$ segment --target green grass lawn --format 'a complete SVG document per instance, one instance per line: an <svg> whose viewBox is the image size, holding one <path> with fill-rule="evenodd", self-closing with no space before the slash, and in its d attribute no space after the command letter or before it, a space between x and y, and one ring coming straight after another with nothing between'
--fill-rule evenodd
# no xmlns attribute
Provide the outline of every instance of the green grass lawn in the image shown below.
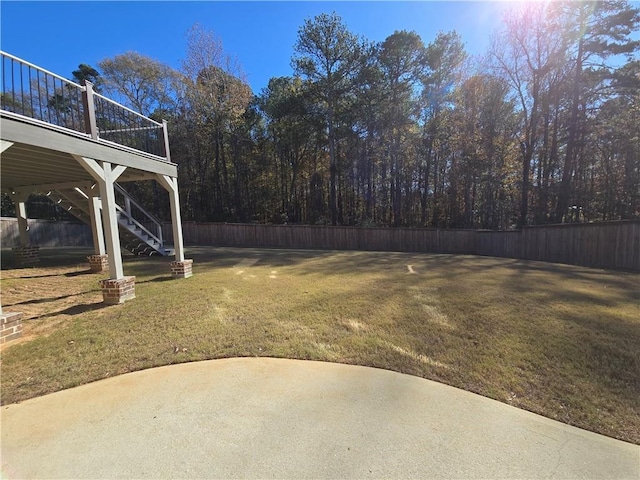
<svg viewBox="0 0 640 480"><path fill-rule="evenodd" d="M234 356L263 356L308 359L373 366L424 377L449 384L592 431L640 444L640 276L636 274L491 257L367 252L337 252L212 248L191 248L187 256L194 259L194 276L188 279L170 279L169 259L125 257L125 274L136 275L136 299L119 306L103 307L97 281L106 274L90 274L83 260L88 251L43 249L40 267L2 271L2 301L5 311L25 311L25 338L3 348L1 401L7 404L114 375L160 365Z"/></svg>

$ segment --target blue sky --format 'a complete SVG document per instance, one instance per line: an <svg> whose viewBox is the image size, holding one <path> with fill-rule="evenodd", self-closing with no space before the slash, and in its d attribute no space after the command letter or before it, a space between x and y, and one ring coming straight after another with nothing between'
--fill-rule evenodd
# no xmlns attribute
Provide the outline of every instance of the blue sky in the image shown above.
<svg viewBox="0 0 640 480"><path fill-rule="evenodd" d="M351 31L373 41L382 41L396 30L415 30L427 44L434 39L438 31L456 30L461 34L471 54L485 53L491 35L499 26L502 12L510 6L508 2L423 1L403 2L180 2L17 2L3 0L0 4L1 31L0 44L2 50L66 77L82 62L95 66L102 59L133 50L179 68L186 51L185 33L196 22L221 38L226 52L237 57L255 94L265 87L271 77L291 74L290 60L298 31L304 20L324 12L337 11Z"/></svg>

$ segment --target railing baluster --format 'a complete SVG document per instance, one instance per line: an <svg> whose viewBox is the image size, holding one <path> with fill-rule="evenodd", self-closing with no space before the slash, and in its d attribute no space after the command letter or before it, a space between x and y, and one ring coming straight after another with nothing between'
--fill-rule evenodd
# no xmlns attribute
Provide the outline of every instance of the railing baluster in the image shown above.
<svg viewBox="0 0 640 480"><path fill-rule="evenodd" d="M38 119L43 120L42 116L42 103L41 90L40 75L40 71L36 69L36 80L38 96Z"/></svg>
<svg viewBox="0 0 640 480"><path fill-rule="evenodd" d="M20 67L20 71L19 69L20 79L20 94L21 106L22 110L20 113L24 115L24 100L23 81L23 69L21 64Z"/></svg>
<svg viewBox="0 0 640 480"><path fill-rule="evenodd" d="M31 114L33 115L34 112L33 107L33 101L32 88L32 84L31 69L28 70L29 87L30 95L29 93L30 104Z"/></svg>
<svg viewBox="0 0 640 480"><path fill-rule="evenodd" d="M47 98L47 115L49 123L53 123L51 121L51 108L48 100L49 94L48 75L45 74L45 94Z"/></svg>
<svg viewBox="0 0 640 480"><path fill-rule="evenodd" d="M1 107L4 108L6 103L6 72L5 61L5 57L2 57L2 103Z"/></svg>
<svg viewBox="0 0 640 480"><path fill-rule="evenodd" d="M16 92L15 85L14 63L12 60L11 65L11 74L12 94L12 109L16 109L16 105L15 92Z"/></svg>
<svg viewBox="0 0 640 480"><path fill-rule="evenodd" d="M72 91L69 91L70 102L71 106L71 115L72 129L75 130L79 130L76 126L76 113L79 108L79 106L76 101L77 97L73 95Z"/></svg>

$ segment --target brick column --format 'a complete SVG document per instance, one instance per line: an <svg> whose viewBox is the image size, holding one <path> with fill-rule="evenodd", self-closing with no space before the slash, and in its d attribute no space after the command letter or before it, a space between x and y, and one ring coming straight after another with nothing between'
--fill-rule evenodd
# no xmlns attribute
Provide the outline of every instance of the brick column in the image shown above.
<svg viewBox="0 0 640 480"><path fill-rule="evenodd" d="M88 263L89 261L90 268L92 272L102 272L108 270L108 257L105 253L104 255L91 255L87 257Z"/></svg>
<svg viewBox="0 0 640 480"><path fill-rule="evenodd" d="M29 246L21 246L13 247L12 250L15 260L16 266L26 266L35 264L40 261L39 256L39 246L27 245Z"/></svg>
<svg viewBox="0 0 640 480"><path fill-rule="evenodd" d="M21 324L22 313L16 312L11 313L7 312L0 313L0 343L2 343L19 338L22 334L22 322Z"/></svg>
<svg viewBox="0 0 640 480"><path fill-rule="evenodd" d="M192 269L193 259L186 259L182 261L172 261L170 264L173 278L187 278L192 276Z"/></svg>
<svg viewBox="0 0 640 480"><path fill-rule="evenodd" d="M118 279L107 279L98 281L101 287L103 295L103 300L105 304L119 304L131 299L135 298L135 276L128 276Z"/></svg>

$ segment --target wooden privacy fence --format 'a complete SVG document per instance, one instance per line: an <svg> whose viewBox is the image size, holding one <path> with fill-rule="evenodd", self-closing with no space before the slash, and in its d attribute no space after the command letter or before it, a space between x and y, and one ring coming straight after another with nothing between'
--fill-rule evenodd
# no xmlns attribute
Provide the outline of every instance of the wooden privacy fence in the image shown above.
<svg viewBox="0 0 640 480"><path fill-rule="evenodd" d="M44 246L93 246L91 229L87 224L64 221L55 221L36 219L29 219L28 221L30 240L33 245ZM16 218L10 217L2 217L0 221L0 245L4 248L18 246L19 242L19 232Z"/></svg>
<svg viewBox="0 0 640 480"><path fill-rule="evenodd" d="M587 224L570 224L530 227L516 231L452 230L438 229L374 228L286 225L230 224L185 222L183 226L183 237L186 245L352 250L389 251L464 254L472 254L563 263L602 268L622 269L640 271L640 221L621 221ZM92 246L91 228L82 223L42 220L28 220L32 244L43 246ZM1 217L0 244L3 248L17 246L19 237L16 218ZM171 224L163 224L164 238L172 238Z"/></svg>
<svg viewBox="0 0 640 480"><path fill-rule="evenodd" d="M183 233L185 244L242 247L264 247L318 249L388 251L469 254L504 257L581 265L593 267L623 269L640 271L640 221L620 221L588 224L571 224L531 227L515 231L451 230L440 229L372 228L292 225L229 224L184 222ZM171 238L171 224L164 224L164 238Z"/></svg>
<svg viewBox="0 0 640 480"><path fill-rule="evenodd" d="M229 224L184 222L183 227L184 244L250 247L264 247L316 249L420 252L447 253L475 253L475 230L407 229L342 227L293 225ZM167 235L171 235L170 224L165 224Z"/></svg>
<svg viewBox="0 0 640 480"><path fill-rule="evenodd" d="M568 224L530 227L514 232L496 232L478 231L477 244L477 254L504 257L517 258L604 268L626 269L640 271L640 221L621 221L586 224Z"/></svg>

